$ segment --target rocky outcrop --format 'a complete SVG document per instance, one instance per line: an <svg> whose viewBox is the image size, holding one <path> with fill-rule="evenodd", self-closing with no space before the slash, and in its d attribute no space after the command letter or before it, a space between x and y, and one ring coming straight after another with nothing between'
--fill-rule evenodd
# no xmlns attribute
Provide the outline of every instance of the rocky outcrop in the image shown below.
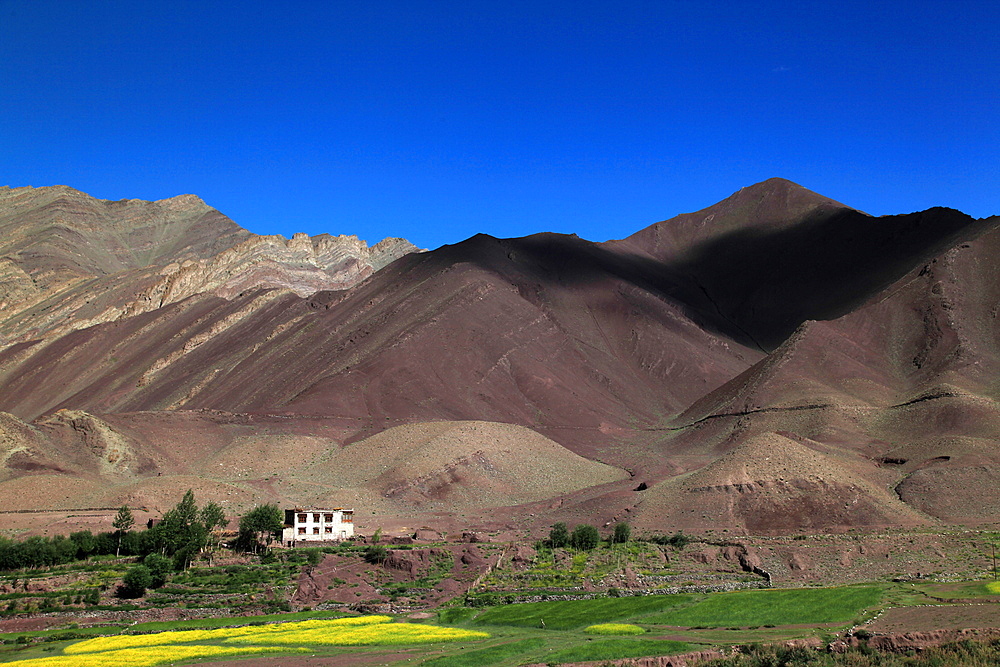
<svg viewBox="0 0 1000 667"><path fill-rule="evenodd" d="M139 467L139 461L135 450L128 438L102 419L82 411L70 410L60 410L49 417L38 422L38 426L72 431L82 442L92 458L100 475L118 477L137 474Z"/></svg>

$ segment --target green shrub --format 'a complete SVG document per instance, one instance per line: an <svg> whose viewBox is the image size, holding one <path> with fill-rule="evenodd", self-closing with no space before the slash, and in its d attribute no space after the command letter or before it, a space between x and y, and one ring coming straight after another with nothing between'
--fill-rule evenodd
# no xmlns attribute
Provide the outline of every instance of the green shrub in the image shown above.
<svg viewBox="0 0 1000 667"><path fill-rule="evenodd" d="M373 545L366 548L363 555L364 560L373 564L381 564L387 559L389 551L385 547L376 545Z"/></svg>
<svg viewBox="0 0 1000 667"><path fill-rule="evenodd" d="M611 544L623 544L628 542L631 534L631 529L628 523L622 522L617 524L616 523L611 539Z"/></svg>
<svg viewBox="0 0 1000 667"><path fill-rule="evenodd" d="M166 583L172 568L173 563L168 557L155 553L146 556L142 563L149 569L151 575L150 588L160 588Z"/></svg>
<svg viewBox="0 0 1000 667"><path fill-rule="evenodd" d="M597 547L600 542L600 535L595 527L587 524L580 524L575 527L571 537L571 544L574 548L589 551Z"/></svg>
<svg viewBox="0 0 1000 667"><path fill-rule="evenodd" d="M129 599L142 597L150 586L152 582L152 575L149 568L144 565L133 565L124 575L122 584L117 591L117 597Z"/></svg>
<svg viewBox="0 0 1000 667"><path fill-rule="evenodd" d="M565 523L559 522L552 526L549 536L549 543L552 548L564 548L570 545L570 538L567 526Z"/></svg>

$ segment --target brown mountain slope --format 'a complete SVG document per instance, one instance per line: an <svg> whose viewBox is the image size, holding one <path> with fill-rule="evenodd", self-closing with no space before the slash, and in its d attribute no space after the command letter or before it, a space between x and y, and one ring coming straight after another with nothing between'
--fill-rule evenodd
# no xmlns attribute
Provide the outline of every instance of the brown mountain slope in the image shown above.
<svg viewBox="0 0 1000 667"><path fill-rule="evenodd" d="M926 518L910 508L887 489L853 472L850 463L839 460L845 455L819 445L772 433L764 433L742 440L735 448L703 468L653 486L643 493L643 501L633 516L636 527L659 531L687 529L704 530L726 528L753 534L824 531L833 528L913 525L926 522Z"/></svg>
<svg viewBox="0 0 1000 667"><path fill-rule="evenodd" d="M742 531L825 529L954 521L982 523L995 506L975 494L992 492L998 461L989 440L1000 435L1000 410L994 400L998 333L993 316L1000 286L990 258L997 255L996 220L977 221L947 208L875 219L786 182L773 180L745 189L713 208L663 223L622 242L598 244L556 234L501 240L482 235L429 253L406 255L352 288L300 297L288 289L258 290L210 259L195 261L214 294L178 291L179 300L162 299L144 312L44 340L26 340L0 352L0 407L42 429L56 429L79 409L94 413L133 444L118 472L81 474L95 489L118 474L135 498L154 498L200 474L207 493L234 493L232 470L241 470L239 498L320 502L334 492L322 480L344 467L319 463L394 425L472 420L525 425L582 456L630 470L637 478L566 490L554 501L529 480L514 495L537 512L570 517L624 518L629 510L653 531L708 502L726 505L710 522ZM365 475L350 497L390 512L470 510L492 497L473 488L492 479L473 437L438 439L434 425L396 431L390 446L366 440L367 462L391 458L404 471L432 440L436 453L424 472ZM199 469L156 447L147 433L166 434L182 413L156 416L160 411L203 410L187 431ZM50 477L42 447L37 470L14 474L11 484ZM769 469L771 450L796 475L785 480ZM53 452L75 441L48 438ZM293 462L280 470L264 470L276 460ZM258 442L261 431L284 437Z"/></svg>
<svg viewBox="0 0 1000 667"><path fill-rule="evenodd" d="M490 508L530 503L629 478L624 471L579 457L554 442L523 427L485 422L441 422L400 426L346 446L339 444L341 432L325 420L291 420L269 417L179 412L98 417L81 411L61 411L30 426L0 412L0 503L7 511L45 507L112 507L124 503L162 511L176 502L176 488L195 488L200 497L217 501L237 512L255 502L357 506L370 513L402 515L437 510L477 512ZM55 461L61 451L74 451L74 458Z"/></svg>
<svg viewBox="0 0 1000 667"><path fill-rule="evenodd" d="M917 213L876 218L839 204L782 179L773 179L744 189L715 206L650 226L623 241L609 242L606 246L616 251L647 255L662 263L669 275L671 297L686 305L686 312L697 322L742 343L769 351L775 349L805 320L831 320L854 310L875 294L963 239L981 233L988 224L953 210L939 208Z"/></svg>
<svg viewBox="0 0 1000 667"><path fill-rule="evenodd" d="M855 311L833 321L807 323L765 359L699 401L674 421L679 428L664 447L674 455L703 464L751 439L776 431L809 440L842 453L853 473L891 491L928 519L975 524L994 521L1000 509L1000 452L994 443L1000 436L1000 406L995 379L1000 368L999 331L993 314L1000 294L1000 282L992 263L1000 247L1000 231L994 218L979 236L968 238L908 274ZM732 519L750 525L750 514Z"/></svg>
<svg viewBox="0 0 1000 667"><path fill-rule="evenodd" d="M13 347L0 355L0 400L7 410L29 419L59 408L85 409L102 413L173 408L335 415L352 421L364 433L375 432L386 419L412 421L473 418L529 425L574 448L613 441L618 434L662 421L741 370L760 356L700 330L644 281L639 267L577 238L544 235L536 238L502 241L483 236L430 253L406 256L351 291L321 293L309 301L273 292L246 294L229 302L200 296L113 324L99 325L53 341Z"/></svg>
<svg viewBox="0 0 1000 667"><path fill-rule="evenodd" d="M849 314L828 322L807 322L768 357L693 405L677 421L686 424L712 415L740 413L774 407L813 404L845 404L887 406L935 394L942 382L997 399L996 377L1000 369L1000 350L995 312L1000 295L1000 279L992 265L1000 249L1000 218L977 224L979 235L965 238L959 244L923 264Z"/></svg>

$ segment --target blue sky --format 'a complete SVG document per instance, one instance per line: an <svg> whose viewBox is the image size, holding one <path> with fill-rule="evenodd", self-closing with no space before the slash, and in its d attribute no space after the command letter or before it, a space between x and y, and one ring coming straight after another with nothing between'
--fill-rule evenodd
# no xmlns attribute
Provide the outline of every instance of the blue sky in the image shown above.
<svg viewBox="0 0 1000 667"><path fill-rule="evenodd" d="M339 2L0 0L0 183L12 186L66 184L105 199L156 199L193 192L254 233L354 233L371 242L400 235L428 249L482 232L504 237L556 230L595 240L623 237L653 222L710 205L744 186L778 175L878 216L948 205L980 218L1000 212L1000 2L950 2L531 2Z"/></svg>

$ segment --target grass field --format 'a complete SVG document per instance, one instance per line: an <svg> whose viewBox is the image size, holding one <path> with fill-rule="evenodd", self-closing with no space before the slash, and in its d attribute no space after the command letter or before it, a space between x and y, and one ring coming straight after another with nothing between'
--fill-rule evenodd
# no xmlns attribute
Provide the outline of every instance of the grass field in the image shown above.
<svg viewBox="0 0 1000 667"><path fill-rule="evenodd" d="M1000 582L981 581L972 581L945 583L916 583L909 586L913 590L941 600L957 599L992 598L1000 597Z"/></svg>
<svg viewBox="0 0 1000 667"><path fill-rule="evenodd" d="M431 659L421 664L427 667L480 667L513 660L517 657L545 646L545 639L536 637L509 642L487 648L474 650L466 650L457 654Z"/></svg>
<svg viewBox="0 0 1000 667"><path fill-rule="evenodd" d="M477 616L472 623L476 625L485 625L541 628L543 624L546 629L567 630L580 628L598 623L616 621L659 611L692 601L692 597L687 595L657 595L644 597L603 598L586 600L553 601L511 605L493 608Z"/></svg>
<svg viewBox="0 0 1000 667"><path fill-rule="evenodd" d="M882 589L873 585L816 589L759 590L711 595L694 604L681 608L647 616L642 619L644 623L691 627L750 627L807 624L845 623L854 619L864 610L878 604L882 597Z"/></svg>
<svg viewBox="0 0 1000 667"><path fill-rule="evenodd" d="M547 654L548 663L594 661L626 658L676 654L694 650L694 646L685 642L666 640L636 639L606 639L582 643L576 646Z"/></svg>

